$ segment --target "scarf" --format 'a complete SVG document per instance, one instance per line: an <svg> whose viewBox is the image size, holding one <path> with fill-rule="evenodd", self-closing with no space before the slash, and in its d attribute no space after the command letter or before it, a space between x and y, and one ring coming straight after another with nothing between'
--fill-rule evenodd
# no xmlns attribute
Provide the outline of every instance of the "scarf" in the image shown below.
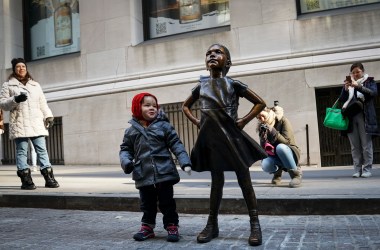
<svg viewBox="0 0 380 250"><path fill-rule="evenodd" d="M348 105L354 96L354 87L350 86L348 90L349 92L349 96L348 100L344 103L342 109L348 108L347 107ZM362 84L367 80L368 76L368 74L365 74L363 77L355 81L359 84ZM364 96L361 92L357 92L357 98L362 100L364 102L365 99Z"/></svg>

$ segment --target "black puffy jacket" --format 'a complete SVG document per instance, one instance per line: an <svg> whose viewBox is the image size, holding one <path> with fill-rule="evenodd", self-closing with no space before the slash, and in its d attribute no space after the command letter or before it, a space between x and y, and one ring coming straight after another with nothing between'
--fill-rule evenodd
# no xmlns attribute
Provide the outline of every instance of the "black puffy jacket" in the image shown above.
<svg viewBox="0 0 380 250"><path fill-rule="evenodd" d="M134 118L129 121L132 126L126 129L124 135L123 142L120 146L120 150L119 154L121 166L125 173L130 174L133 170L132 177L137 189L141 187L156 184L162 182L170 181L174 184L179 182L180 178L175 164L173 160L171 152L175 155L182 169L186 166L191 166L190 159L174 128L164 114L161 110L156 118L146 129Z"/></svg>

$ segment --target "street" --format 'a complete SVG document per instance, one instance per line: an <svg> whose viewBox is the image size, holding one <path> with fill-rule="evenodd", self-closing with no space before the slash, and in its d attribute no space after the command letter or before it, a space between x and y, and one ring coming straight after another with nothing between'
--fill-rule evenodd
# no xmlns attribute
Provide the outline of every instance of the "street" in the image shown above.
<svg viewBox="0 0 380 250"><path fill-rule="evenodd" d="M258 247L250 247L247 242L250 233L248 215L228 215L224 214L219 216L219 237L206 244L198 244L195 237L204 228L208 215L190 214L180 214L180 233L182 237L178 243L170 243L166 241L166 232L162 227L162 216L158 213L155 231L157 237L139 243L131 238L139 230L142 213L137 212L64 210L25 208L0 208L0 249L119 249L254 249L303 249L307 250L318 249L324 250L329 249L369 249L373 250L380 249L380 215L351 215L323 216L319 215L301 216L259 216L263 233L263 245Z"/></svg>

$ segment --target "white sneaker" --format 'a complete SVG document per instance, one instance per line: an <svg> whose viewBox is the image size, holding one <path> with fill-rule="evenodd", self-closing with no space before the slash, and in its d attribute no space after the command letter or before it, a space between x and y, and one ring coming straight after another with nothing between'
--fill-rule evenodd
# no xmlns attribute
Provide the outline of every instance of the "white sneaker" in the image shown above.
<svg viewBox="0 0 380 250"><path fill-rule="evenodd" d="M360 172L357 172L353 174L352 177L355 178L359 178L360 176Z"/></svg>
<svg viewBox="0 0 380 250"><path fill-rule="evenodd" d="M371 177L372 176L371 172L364 172L361 176L361 177L366 178Z"/></svg>

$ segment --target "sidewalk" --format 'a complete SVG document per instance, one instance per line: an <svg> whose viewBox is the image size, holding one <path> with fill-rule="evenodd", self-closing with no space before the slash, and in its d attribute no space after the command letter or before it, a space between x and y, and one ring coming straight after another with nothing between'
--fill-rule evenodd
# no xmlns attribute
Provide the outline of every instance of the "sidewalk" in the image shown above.
<svg viewBox="0 0 380 250"><path fill-rule="evenodd" d="M287 188L290 178L286 172L283 176L283 183L279 186L273 186L270 182L272 176L263 172L260 167L256 166L250 168L251 177L259 205L260 214L271 215L307 215L314 214L318 215L351 214L380 214L380 165L374 165L371 178L352 178L353 170L350 166L318 168L303 166L303 186L299 188ZM0 207L21 207L67 209L118 211L139 211L138 190L136 190L131 175L125 175L119 165L93 166L54 166L55 177L61 186L56 189L49 189L44 187L44 180L39 171L32 173L33 180L37 187L37 190L20 190L21 183L16 174L16 167L0 165ZM203 214L208 212L210 185L210 172L198 173L194 171L190 177L180 169L181 181L175 187L175 196L177 203L177 210L181 213ZM220 212L227 214L247 214L246 209L240 188L233 172L226 172L223 199Z"/></svg>

